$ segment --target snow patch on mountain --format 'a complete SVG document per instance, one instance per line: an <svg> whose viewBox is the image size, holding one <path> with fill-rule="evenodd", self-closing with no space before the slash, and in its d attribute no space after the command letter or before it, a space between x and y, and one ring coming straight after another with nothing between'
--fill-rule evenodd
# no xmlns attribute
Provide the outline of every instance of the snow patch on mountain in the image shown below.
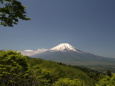
<svg viewBox="0 0 115 86"><path fill-rule="evenodd" d="M80 53L82 53L82 52L78 50L69 44L67 43L62 43L57 46L50 49L52 52L55 51L62 51L63 52L72 51Z"/></svg>

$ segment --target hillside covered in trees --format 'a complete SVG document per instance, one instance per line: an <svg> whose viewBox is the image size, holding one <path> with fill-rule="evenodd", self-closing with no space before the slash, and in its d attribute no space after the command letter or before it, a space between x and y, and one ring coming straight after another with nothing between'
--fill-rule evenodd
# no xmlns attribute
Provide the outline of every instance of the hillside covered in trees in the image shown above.
<svg viewBox="0 0 115 86"><path fill-rule="evenodd" d="M7 51L1 50L0 53L0 86L115 86L115 77L109 70L107 74L100 73L100 72L85 68L81 67L66 65L62 63L52 62L54 61L48 61L36 58L32 58L21 55L19 52L9 50Z"/></svg>

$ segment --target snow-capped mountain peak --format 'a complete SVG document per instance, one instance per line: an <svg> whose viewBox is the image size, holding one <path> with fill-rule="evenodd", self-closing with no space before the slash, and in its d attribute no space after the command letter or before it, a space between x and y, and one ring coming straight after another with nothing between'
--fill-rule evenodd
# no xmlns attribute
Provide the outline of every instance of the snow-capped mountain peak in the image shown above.
<svg viewBox="0 0 115 86"><path fill-rule="evenodd" d="M50 50L55 51L63 51L64 52L69 51L73 51L78 52L78 50L69 44L67 43L62 43L57 46L50 49Z"/></svg>
<svg viewBox="0 0 115 86"><path fill-rule="evenodd" d="M54 52L58 51L65 52L71 51L79 53L85 53L79 50L67 43L62 43L58 45L57 46L50 49L42 49L34 50L30 50L18 51L22 53L20 54L27 56L31 56L45 53L46 52Z"/></svg>

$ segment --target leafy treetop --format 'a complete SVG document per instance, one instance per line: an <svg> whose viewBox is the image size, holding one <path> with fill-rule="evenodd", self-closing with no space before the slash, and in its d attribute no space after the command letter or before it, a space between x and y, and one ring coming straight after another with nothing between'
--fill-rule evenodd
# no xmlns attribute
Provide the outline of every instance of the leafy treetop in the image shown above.
<svg viewBox="0 0 115 86"><path fill-rule="evenodd" d="M18 23L19 19L26 20L26 21L31 19L29 18L27 18L26 13L26 8L25 10L26 7L22 5L22 3L18 0L0 0L0 6L1 4L0 11L0 25L6 26L13 27L13 25Z"/></svg>

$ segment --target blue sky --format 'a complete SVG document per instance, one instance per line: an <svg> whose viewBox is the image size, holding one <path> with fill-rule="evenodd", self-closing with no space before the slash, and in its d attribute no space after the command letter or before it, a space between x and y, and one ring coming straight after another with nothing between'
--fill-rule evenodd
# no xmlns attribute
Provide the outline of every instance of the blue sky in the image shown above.
<svg viewBox="0 0 115 86"><path fill-rule="evenodd" d="M102 56L111 57L115 58L115 0L37 0L31 1L33 0L27 1L29 0L24 0L22 1L23 5L27 6L27 15L33 20L29 21L24 21L20 20L20 22L12 28L13 27L6 27L0 26L0 49L9 50L17 50L21 51L29 49L34 50L41 49L39 48L44 48L48 49L53 47L61 43L68 43L80 50Z"/></svg>

